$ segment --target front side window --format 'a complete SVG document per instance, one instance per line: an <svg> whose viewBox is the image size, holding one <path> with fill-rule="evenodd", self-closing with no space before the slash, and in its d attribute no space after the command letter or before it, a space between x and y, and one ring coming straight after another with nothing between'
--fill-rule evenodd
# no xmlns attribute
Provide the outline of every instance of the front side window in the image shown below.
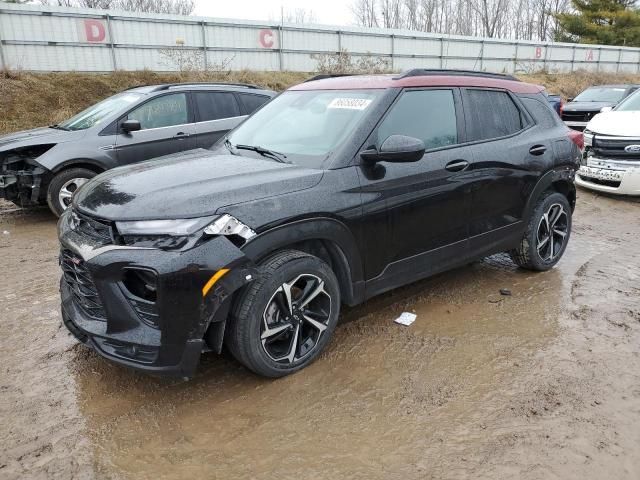
<svg viewBox="0 0 640 480"><path fill-rule="evenodd" d="M287 91L263 107L230 134L228 139L231 144L258 146L285 154L288 162L316 168L321 166L327 157L350 137L357 126L365 116L373 107L374 103L384 92L383 90L319 90L317 91ZM243 155L251 155L245 150L238 150Z"/></svg>
<svg viewBox="0 0 640 480"><path fill-rule="evenodd" d="M151 100L129 113L127 117L128 120L139 120L142 130L155 128L159 128L185 124L188 122L187 98L185 93L180 93L161 96Z"/></svg>
<svg viewBox="0 0 640 480"><path fill-rule="evenodd" d="M405 135L423 140L426 149L440 148L458 143L456 112L453 91L449 90L418 90L404 92L399 99L393 106L379 127L377 135L377 142L378 149L387 137L393 135Z"/></svg>
<svg viewBox="0 0 640 480"><path fill-rule="evenodd" d="M58 125L59 129L75 131L87 129L100 124L106 119L125 109L129 106L141 100L143 96L139 94L129 92L125 92L108 98L90 107L76 115L70 119Z"/></svg>
<svg viewBox="0 0 640 480"><path fill-rule="evenodd" d="M466 91L466 97L465 112L468 116L467 132L469 141L487 140L511 135L523 129L525 122L520 111L506 91L476 90L471 89Z"/></svg>
<svg viewBox="0 0 640 480"><path fill-rule="evenodd" d="M239 108L234 94L227 92L195 92L195 99L199 113L199 121L209 121L235 117L240 115Z"/></svg>

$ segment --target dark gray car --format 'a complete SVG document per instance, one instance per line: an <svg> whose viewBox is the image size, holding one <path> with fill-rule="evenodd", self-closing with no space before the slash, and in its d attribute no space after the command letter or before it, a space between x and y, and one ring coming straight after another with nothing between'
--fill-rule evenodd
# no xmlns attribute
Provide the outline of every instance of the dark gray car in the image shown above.
<svg viewBox="0 0 640 480"><path fill-rule="evenodd" d="M244 84L166 84L132 88L101 101L61 124L0 136L0 196L20 206L47 204L57 216L69 205L73 192L90 178L108 169L194 148L208 148L251 113L275 96L275 92Z"/></svg>

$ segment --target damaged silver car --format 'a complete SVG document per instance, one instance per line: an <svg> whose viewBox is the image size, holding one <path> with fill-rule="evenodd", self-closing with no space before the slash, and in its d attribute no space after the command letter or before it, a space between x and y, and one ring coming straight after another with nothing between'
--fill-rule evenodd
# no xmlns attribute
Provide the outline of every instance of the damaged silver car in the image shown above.
<svg viewBox="0 0 640 480"><path fill-rule="evenodd" d="M133 88L110 97L92 106L68 120L57 125L0 136L0 197L22 207L47 204L58 217L69 205L74 192L91 178L108 169L195 148L208 148L251 113L270 100L277 93L248 84L186 84L182 83L139 87Z"/></svg>

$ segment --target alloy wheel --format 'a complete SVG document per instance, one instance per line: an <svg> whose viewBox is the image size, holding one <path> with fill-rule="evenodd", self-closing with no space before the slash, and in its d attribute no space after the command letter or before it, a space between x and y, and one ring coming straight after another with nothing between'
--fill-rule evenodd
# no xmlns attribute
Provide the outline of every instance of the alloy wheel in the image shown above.
<svg viewBox="0 0 640 480"><path fill-rule="evenodd" d="M568 233L568 216L563 206L557 203L553 203L543 215L539 223L537 233L537 251L540 258L546 262L552 261L562 252Z"/></svg>
<svg viewBox="0 0 640 480"><path fill-rule="evenodd" d="M312 274L301 274L291 281L283 283L272 296L264 311L261 326L261 338L262 348L269 358L277 363L290 364L308 356L317 346L321 337L327 329L331 313L331 297L325 288L324 281Z"/></svg>
<svg viewBox="0 0 640 480"><path fill-rule="evenodd" d="M58 199L61 206L65 209L70 205L72 196L77 189L84 184L90 180L87 178L72 178L63 184L58 194Z"/></svg>

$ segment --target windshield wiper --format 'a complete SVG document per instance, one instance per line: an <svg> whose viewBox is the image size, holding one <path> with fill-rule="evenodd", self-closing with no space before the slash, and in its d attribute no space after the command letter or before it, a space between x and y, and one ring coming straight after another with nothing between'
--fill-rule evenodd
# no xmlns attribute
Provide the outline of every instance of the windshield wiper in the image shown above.
<svg viewBox="0 0 640 480"><path fill-rule="evenodd" d="M57 124L52 124L54 125L50 125L49 128L61 130L65 131L69 131L69 129L65 127L63 127Z"/></svg>
<svg viewBox="0 0 640 480"><path fill-rule="evenodd" d="M284 153L278 152L259 146L245 145L241 144L233 145L229 140L225 140L225 144L233 154L233 149L240 149L252 151L258 153L263 156L271 158L281 163L291 163L285 160L287 157Z"/></svg>

